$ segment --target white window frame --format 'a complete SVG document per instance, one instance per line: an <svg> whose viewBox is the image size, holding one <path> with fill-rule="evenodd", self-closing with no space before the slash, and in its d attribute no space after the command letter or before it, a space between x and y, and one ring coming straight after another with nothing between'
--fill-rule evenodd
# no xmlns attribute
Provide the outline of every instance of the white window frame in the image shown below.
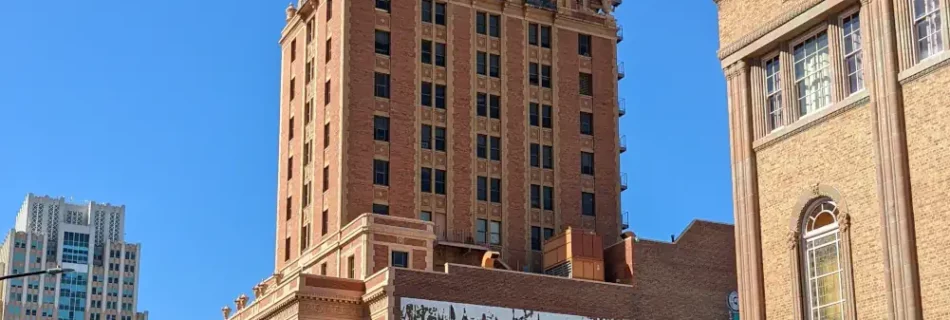
<svg viewBox="0 0 950 320"><path fill-rule="evenodd" d="M838 304L843 320L847 311L846 298L844 286L844 274L845 270L842 260L842 235L839 228L838 220L838 216L832 212L831 213L836 220L830 224L811 231L807 231L809 221L815 211L823 211L822 207L827 204L831 204L836 211L838 205L832 201L822 201L810 209L802 221L802 252L803 272L802 277L807 299L805 302L806 310L806 316L808 320L819 320L813 317L815 312L822 308ZM824 305L814 305L813 302L818 297L813 296L813 286L817 284L818 279L835 274L838 273L838 300ZM814 252L818 249L833 245L836 247L837 261L837 267L835 271L815 276L811 276L811 270L816 267L812 265L814 258ZM835 236L834 240L825 243L813 248L808 247L810 242L830 236Z"/></svg>
<svg viewBox="0 0 950 320"><path fill-rule="evenodd" d="M761 65L764 71L763 85L764 101L767 131L772 132L784 127L784 110L785 108L782 95L783 93L782 73L783 69L779 53L776 52L766 56L770 57L762 60ZM778 68L774 74L770 75L768 67L770 61L775 61ZM772 91L769 92L768 85L771 80L776 80ZM773 110L772 100L777 102L777 108Z"/></svg>
<svg viewBox="0 0 950 320"><path fill-rule="evenodd" d="M941 9L941 0L910 0L911 17L913 21L911 26L913 35L913 47L916 54L915 58L918 63L932 57L937 56L937 54L943 52L945 48L944 44L945 38L944 32L946 21L943 20ZM918 1L931 2L936 6L928 9L924 8L925 12L922 14L918 14L916 5ZM931 27L927 35L920 35L918 25L928 23ZM924 56L920 46L923 41L928 41L928 54Z"/></svg>
<svg viewBox="0 0 950 320"><path fill-rule="evenodd" d="M841 29L841 46L840 59L842 63L842 70L846 73L841 79L845 82L841 84L846 97L854 95L863 91L866 89L864 69L864 44L862 40L863 24L866 18L860 15L860 8L853 8L844 12L838 19L838 24ZM857 29L852 29L852 33L848 33L845 29L845 20L854 18L858 17ZM856 39L856 45L851 53L847 52L847 38L850 35L852 39ZM848 59L855 58L856 69L853 73L849 69ZM856 76L856 88L851 88L851 77Z"/></svg>
<svg viewBox="0 0 950 320"><path fill-rule="evenodd" d="M811 114L815 114L819 110L832 105L834 101L833 94L833 87L835 85L832 62L833 62L833 54L830 49L830 41L827 23L822 23L817 26L796 39L789 44L789 56L792 60L789 65L792 67L791 73L794 78L794 90L795 104L798 108L800 113L799 118L805 117ZM819 85L813 89L816 90L827 89L827 98L823 104L809 108L803 105L803 100L807 101L808 97L803 97L799 91L798 86L802 81L806 81L813 76L820 76L820 72L826 72L825 78L828 83L828 88L823 88ZM807 54L799 61L795 56L795 47L799 45L804 45L811 39L817 40L822 33L826 38L826 42L824 47L819 49L812 55ZM826 52L827 58L824 66L810 72L806 71L802 76L798 76L796 64L800 62L807 63L810 57L818 58L814 55L823 50ZM810 95L820 95L821 91L814 91Z"/></svg>

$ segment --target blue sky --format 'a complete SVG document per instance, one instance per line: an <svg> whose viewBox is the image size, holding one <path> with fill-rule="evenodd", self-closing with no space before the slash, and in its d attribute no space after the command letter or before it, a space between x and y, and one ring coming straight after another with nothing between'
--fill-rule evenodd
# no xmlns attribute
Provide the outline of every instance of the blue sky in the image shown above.
<svg viewBox="0 0 950 320"><path fill-rule="evenodd" d="M271 273L273 267L279 74L279 50L277 43L287 1L267 0L197 1L173 0L142 2L110 0L82 1L53 1L38 3L31 1L0 1L0 227L12 228L16 211L28 192L127 205L127 240L143 243L139 307L158 319L204 319L220 317L219 308ZM628 151L621 156L622 170L629 175L629 189L622 195L623 209L631 214L631 226L641 237L663 239L680 232L693 218L732 222L731 195L724 82L715 53L717 48L716 15L712 0L695 0L676 10L676 23L671 23L669 2L655 1L625 1L617 13L627 38L621 43L619 58L626 63L626 77L621 83L621 96L627 99L627 115L621 119L621 133L627 136Z"/></svg>

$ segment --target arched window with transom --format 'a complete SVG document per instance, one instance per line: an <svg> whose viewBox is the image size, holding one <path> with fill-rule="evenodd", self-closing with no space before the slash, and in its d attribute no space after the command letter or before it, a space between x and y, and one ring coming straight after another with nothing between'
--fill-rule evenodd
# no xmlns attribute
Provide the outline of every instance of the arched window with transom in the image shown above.
<svg viewBox="0 0 950 320"><path fill-rule="evenodd" d="M836 203L829 199L819 199L810 206L802 222L802 250L803 276L805 292L805 311L809 320L838 320L843 319L845 298L844 273L841 245L841 232L839 228L839 212Z"/></svg>

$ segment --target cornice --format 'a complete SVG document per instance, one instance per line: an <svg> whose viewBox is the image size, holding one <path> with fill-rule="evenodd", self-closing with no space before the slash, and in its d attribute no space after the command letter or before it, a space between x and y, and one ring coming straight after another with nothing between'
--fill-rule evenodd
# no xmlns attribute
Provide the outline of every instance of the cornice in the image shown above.
<svg viewBox="0 0 950 320"><path fill-rule="evenodd" d="M808 0L787 11L775 19L771 19L769 23L747 34L719 50L717 54L718 58L722 60L731 55L774 30L780 27L805 12L809 9L821 3L824 0ZM713 0L717 4L722 0Z"/></svg>

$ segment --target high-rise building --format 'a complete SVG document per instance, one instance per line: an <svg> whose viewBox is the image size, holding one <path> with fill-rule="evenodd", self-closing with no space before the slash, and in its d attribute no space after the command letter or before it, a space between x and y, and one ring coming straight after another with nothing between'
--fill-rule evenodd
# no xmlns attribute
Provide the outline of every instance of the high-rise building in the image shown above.
<svg viewBox="0 0 950 320"><path fill-rule="evenodd" d="M137 290L141 244L124 243L124 223L125 207L93 202L82 204L69 203L63 198L53 198L28 194L17 215L15 226L7 235L0 249L0 273L10 275L60 267L75 270L61 275L38 275L4 281L0 289L2 304L0 319L105 320L131 320L147 319L147 313L136 313L138 294Z"/></svg>
<svg viewBox="0 0 950 320"><path fill-rule="evenodd" d="M950 34L947 23L950 3L946 0L718 0L720 57L727 80L734 190L739 297L742 319L946 319L950 313L950 270L947 255L950 244L950 198L948 194L950 143Z"/></svg>

